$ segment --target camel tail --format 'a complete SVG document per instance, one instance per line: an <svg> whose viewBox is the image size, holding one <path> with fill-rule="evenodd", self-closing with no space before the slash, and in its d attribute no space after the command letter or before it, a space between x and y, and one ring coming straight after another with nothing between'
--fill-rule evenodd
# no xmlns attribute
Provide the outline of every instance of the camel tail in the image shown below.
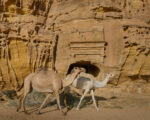
<svg viewBox="0 0 150 120"><path fill-rule="evenodd" d="M23 82L19 89L16 91L18 92L23 88L24 84L24 82Z"/></svg>
<svg viewBox="0 0 150 120"><path fill-rule="evenodd" d="M32 73L28 75L24 80L24 81L20 87L17 91L18 93L24 86L24 82L29 79L31 80L34 74L35 73Z"/></svg>

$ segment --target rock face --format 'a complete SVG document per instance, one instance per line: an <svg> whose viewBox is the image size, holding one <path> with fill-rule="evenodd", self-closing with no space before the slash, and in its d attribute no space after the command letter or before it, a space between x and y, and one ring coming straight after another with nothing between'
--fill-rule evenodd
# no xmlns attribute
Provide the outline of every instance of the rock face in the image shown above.
<svg viewBox="0 0 150 120"><path fill-rule="evenodd" d="M23 80L30 72L34 72L40 67L47 67L50 69L54 69L64 77L74 66L81 66L86 68L89 73L94 75L98 79L102 80L106 72L112 72L115 74L115 78L110 83L113 85L121 86L122 90L132 89L128 92L134 91L144 93L148 93L149 89L150 75L150 16L150 0L0 0L0 89L17 89L22 84Z"/></svg>

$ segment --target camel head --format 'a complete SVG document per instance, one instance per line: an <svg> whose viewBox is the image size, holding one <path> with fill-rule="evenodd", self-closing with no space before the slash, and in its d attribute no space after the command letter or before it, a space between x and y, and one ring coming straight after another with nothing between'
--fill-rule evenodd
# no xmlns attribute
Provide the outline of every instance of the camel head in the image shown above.
<svg viewBox="0 0 150 120"><path fill-rule="evenodd" d="M115 75L112 73L107 73L106 76L110 78L114 77Z"/></svg>
<svg viewBox="0 0 150 120"><path fill-rule="evenodd" d="M78 67L74 67L71 72L71 74L77 73L81 73L79 72L84 71L82 69Z"/></svg>
<svg viewBox="0 0 150 120"><path fill-rule="evenodd" d="M78 73L85 72L86 72L86 69L82 67L74 67L71 71L70 75L71 74L73 73L77 73L80 72Z"/></svg>
<svg viewBox="0 0 150 120"><path fill-rule="evenodd" d="M69 77L68 80L63 80L63 87L66 87L72 84L75 79L78 75L79 74L81 74L79 73L83 71L84 70L78 67L74 67L71 72Z"/></svg>
<svg viewBox="0 0 150 120"><path fill-rule="evenodd" d="M80 67L81 72L82 72L86 73L86 69L82 67Z"/></svg>

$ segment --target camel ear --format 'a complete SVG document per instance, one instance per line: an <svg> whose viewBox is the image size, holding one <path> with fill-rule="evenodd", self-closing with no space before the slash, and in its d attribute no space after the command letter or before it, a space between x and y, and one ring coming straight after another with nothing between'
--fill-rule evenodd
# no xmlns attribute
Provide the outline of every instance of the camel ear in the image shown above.
<svg viewBox="0 0 150 120"><path fill-rule="evenodd" d="M114 77L114 74L112 73L109 75L112 77Z"/></svg>
<svg viewBox="0 0 150 120"><path fill-rule="evenodd" d="M78 67L74 67L71 71L71 73L76 72L74 71L78 69Z"/></svg>
<svg viewBox="0 0 150 120"><path fill-rule="evenodd" d="M81 72L86 72L86 69L81 67L81 69L80 67Z"/></svg>

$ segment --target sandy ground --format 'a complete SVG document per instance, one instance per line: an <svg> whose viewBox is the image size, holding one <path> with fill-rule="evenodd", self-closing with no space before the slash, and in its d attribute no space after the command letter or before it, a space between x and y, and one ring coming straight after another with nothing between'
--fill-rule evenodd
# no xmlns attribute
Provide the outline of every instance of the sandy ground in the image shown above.
<svg viewBox="0 0 150 120"><path fill-rule="evenodd" d="M131 96L113 97L109 98L105 98L105 99L101 97L98 98L97 97L100 110L98 111L96 111L93 105L94 104L88 104L85 106L79 111L77 111L75 107L68 112L66 116L63 116L60 112L60 111L56 109L57 107L56 105L50 106L43 109L41 110L42 114L38 115L37 115L34 110L35 107L29 108L27 109L32 113L29 115L27 115L22 112L16 112L16 106L12 106L7 103L0 103L0 120L150 120L150 96L146 96L132 95Z"/></svg>

